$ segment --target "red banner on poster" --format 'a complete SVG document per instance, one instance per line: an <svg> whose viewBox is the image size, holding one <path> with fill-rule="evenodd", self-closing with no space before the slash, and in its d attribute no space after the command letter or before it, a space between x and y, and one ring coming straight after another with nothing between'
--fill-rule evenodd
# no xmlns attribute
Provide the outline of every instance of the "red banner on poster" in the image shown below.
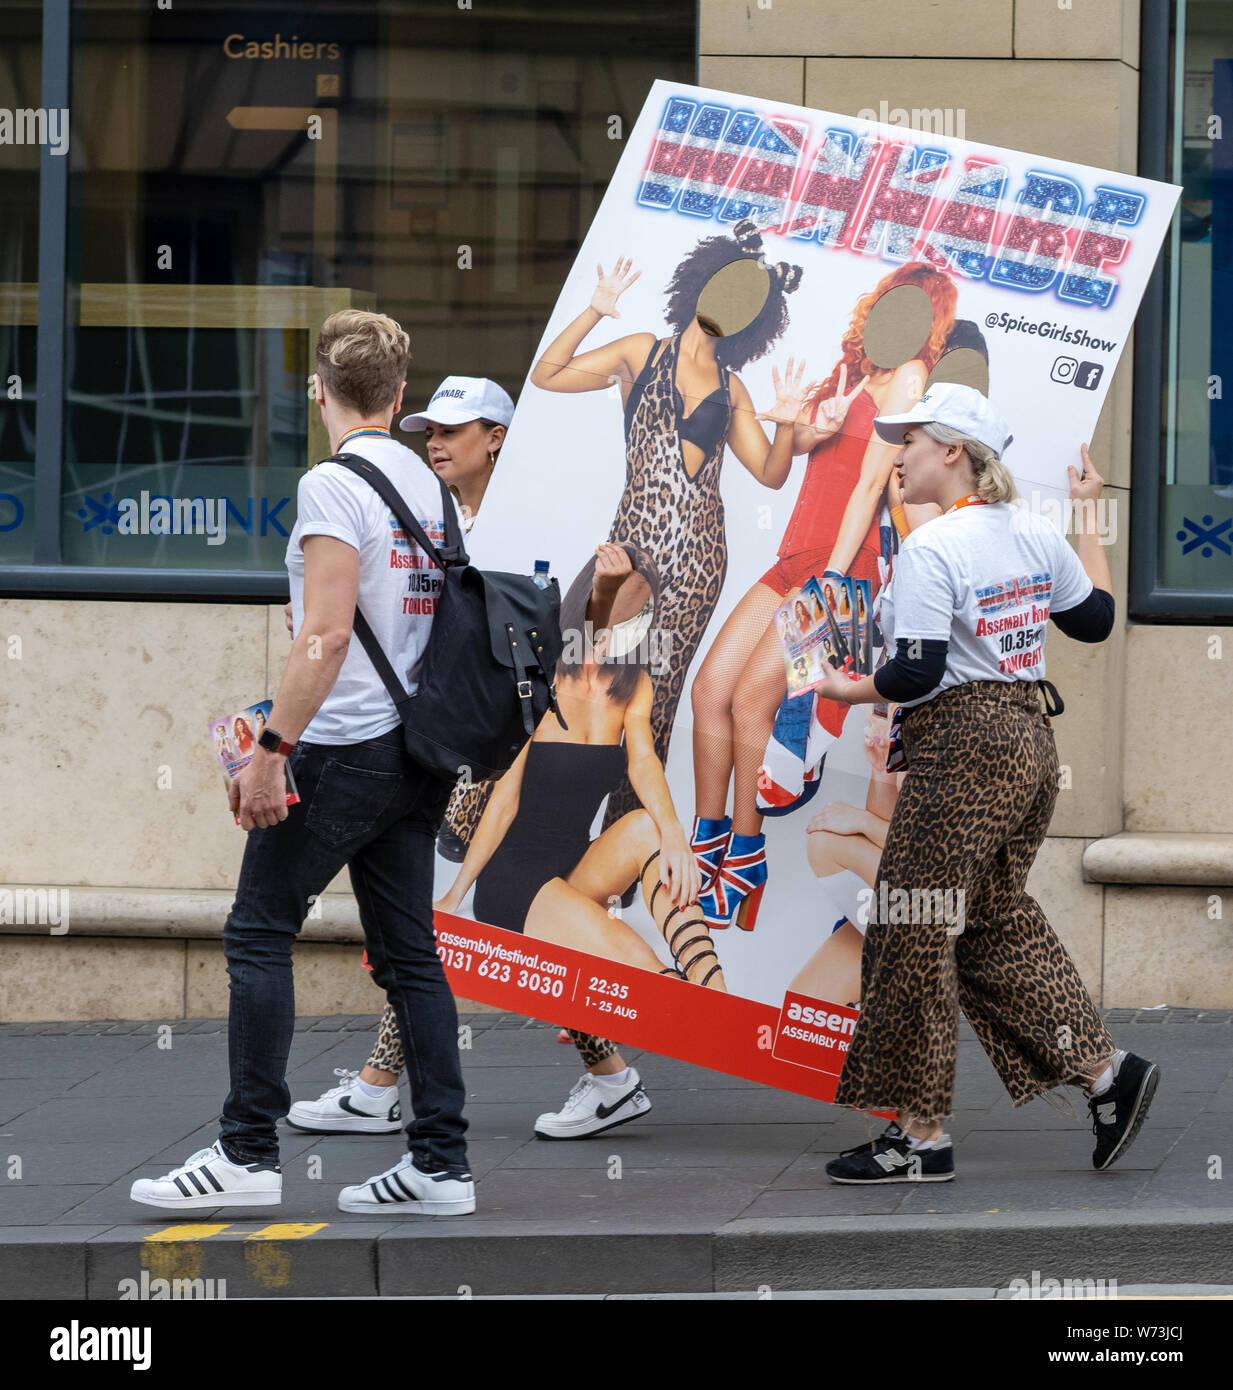
<svg viewBox="0 0 1233 1390"><path fill-rule="evenodd" d="M682 981L438 911L436 918L438 950L454 993L517 1013L601 1036L824 1101L832 1101L848 1043L857 1023L858 1011L789 992L781 1010L740 996L703 990Z"/></svg>

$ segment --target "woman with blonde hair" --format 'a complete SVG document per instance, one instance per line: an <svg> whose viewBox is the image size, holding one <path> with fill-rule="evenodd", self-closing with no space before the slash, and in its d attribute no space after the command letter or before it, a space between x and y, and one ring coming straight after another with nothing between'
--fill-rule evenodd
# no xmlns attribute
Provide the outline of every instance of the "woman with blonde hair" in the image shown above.
<svg viewBox="0 0 1233 1390"><path fill-rule="evenodd" d="M1160 1077L1156 1064L1116 1048L1072 961L1025 885L1058 796L1058 760L1048 716L1063 709L1045 674L1044 646L1048 620L1077 641L1102 642L1113 628L1114 608L1110 570L1093 528L1079 534L1078 555L1048 519L1013 507L1014 481L1001 457L1011 438L1003 417L974 388L944 383L931 388L913 410L874 421L881 438L901 444L894 460L906 504L935 503L942 514L913 530L903 543L882 606L884 630L896 654L874 674L854 681L837 672L826 677L819 694L843 704L897 701L901 706L886 767L908 769L885 836L861 959L861 1012L838 1085L835 1103L898 1115L883 1135L830 1161L826 1172L838 1184L953 1179L953 1145L943 1130L952 1106L960 1008L976 1032L1016 1106L1068 1083L1087 1091L1096 1141L1092 1164L1105 1170L1125 1151L1142 1125ZM1103 485L1082 445L1083 474L1069 468L1071 499L1094 502Z"/></svg>

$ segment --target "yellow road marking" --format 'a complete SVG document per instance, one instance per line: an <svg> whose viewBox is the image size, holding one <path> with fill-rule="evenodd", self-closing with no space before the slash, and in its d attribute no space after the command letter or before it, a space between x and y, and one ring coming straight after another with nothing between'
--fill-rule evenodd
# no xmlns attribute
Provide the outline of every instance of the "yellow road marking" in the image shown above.
<svg viewBox="0 0 1233 1390"><path fill-rule="evenodd" d="M205 1239L228 1229L231 1222L220 1224L197 1224L172 1226L142 1238L147 1242L181 1242Z"/></svg>
<svg viewBox="0 0 1233 1390"><path fill-rule="evenodd" d="M325 1228L329 1223L277 1223L269 1226L245 1236L244 1240L274 1240L303 1238Z"/></svg>

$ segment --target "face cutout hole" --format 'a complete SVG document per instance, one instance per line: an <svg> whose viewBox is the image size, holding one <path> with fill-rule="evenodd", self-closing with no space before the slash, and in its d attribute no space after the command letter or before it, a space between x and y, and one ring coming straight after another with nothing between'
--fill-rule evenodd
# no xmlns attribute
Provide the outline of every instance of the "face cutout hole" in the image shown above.
<svg viewBox="0 0 1233 1390"><path fill-rule="evenodd" d="M939 383L952 383L972 387L988 397L989 368L987 359L975 348L962 347L945 352L929 375L927 388Z"/></svg>
<svg viewBox="0 0 1233 1390"><path fill-rule="evenodd" d="M728 337L745 329L758 317L766 303L770 289L770 273L757 261L747 256L722 267L708 280L697 300L696 315L700 325L711 337Z"/></svg>
<svg viewBox="0 0 1233 1390"><path fill-rule="evenodd" d="M864 327L862 343L864 353L875 366L881 369L894 369L918 357L928 340L933 326L933 305L927 293L917 285L901 285L890 289L879 298L870 311Z"/></svg>
<svg viewBox="0 0 1233 1390"><path fill-rule="evenodd" d="M610 613L608 637L604 645L604 654L608 660L620 660L636 649L646 636L654 620L654 603L649 583L643 576L635 572L626 578L616 596Z"/></svg>

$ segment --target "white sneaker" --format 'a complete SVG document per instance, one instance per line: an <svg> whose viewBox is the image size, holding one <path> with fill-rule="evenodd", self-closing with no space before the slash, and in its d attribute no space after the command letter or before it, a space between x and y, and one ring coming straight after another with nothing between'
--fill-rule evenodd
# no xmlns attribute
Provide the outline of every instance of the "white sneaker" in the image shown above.
<svg viewBox="0 0 1233 1390"><path fill-rule="evenodd" d="M468 1214L476 1210L475 1185L469 1174L461 1177L445 1173L427 1174L415 1166L412 1155L408 1153L393 1167L359 1185L343 1188L339 1195L338 1206L343 1212L360 1213L377 1212L384 1216L403 1212L442 1216Z"/></svg>
<svg viewBox="0 0 1233 1390"><path fill-rule="evenodd" d="M398 1133L401 1127L401 1115L397 1085L388 1087L389 1098L375 1099L365 1094L358 1084L359 1072L335 1067L334 1074L343 1079L342 1083L327 1091L314 1101L298 1102L293 1104L286 1118L289 1124L301 1130L319 1133L356 1133L383 1134Z"/></svg>
<svg viewBox="0 0 1233 1390"><path fill-rule="evenodd" d="M541 1114L535 1122L534 1131L537 1137L545 1139L569 1139L586 1137L628 1122L648 1113L652 1105L643 1088L637 1071L631 1067L627 1085L618 1088L598 1082L590 1073L586 1073L573 1088L560 1112Z"/></svg>
<svg viewBox="0 0 1233 1390"><path fill-rule="evenodd" d="M130 1192L131 1199L142 1204L167 1209L195 1210L225 1207L280 1206L282 1178L278 1165L269 1163L245 1165L233 1163L225 1155L218 1140L211 1147L196 1152L180 1167L157 1179L139 1179L133 1183Z"/></svg>

